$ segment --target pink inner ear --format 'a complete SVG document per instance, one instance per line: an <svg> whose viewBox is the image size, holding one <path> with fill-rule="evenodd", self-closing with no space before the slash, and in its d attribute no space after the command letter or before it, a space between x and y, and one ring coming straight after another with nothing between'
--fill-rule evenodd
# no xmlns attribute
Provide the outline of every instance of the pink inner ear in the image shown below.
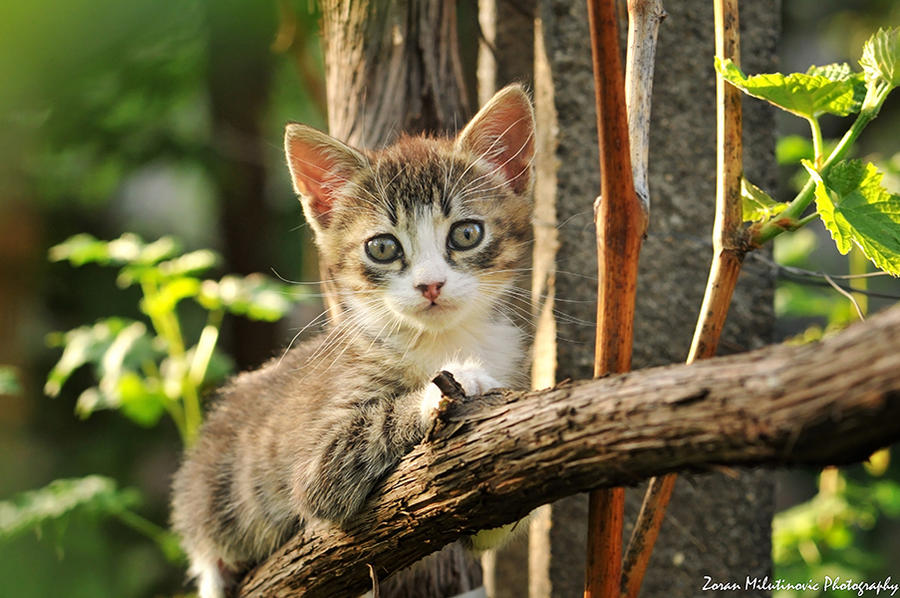
<svg viewBox="0 0 900 598"><path fill-rule="evenodd" d="M464 143L475 153L497 166L514 192L521 193L527 190L531 181L531 163L534 151L533 119L526 98L513 98L506 102L490 107L485 114L477 116L469 131L465 131Z"/></svg>
<svg viewBox="0 0 900 598"><path fill-rule="evenodd" d="M343 155L342 148L324 144L302 137L289 137L287 145L288 161L296 191L305 197L312 214L322 226L328 226L329 214L338 196L338 191L352 176L356 161L352 155Z"/></svg>

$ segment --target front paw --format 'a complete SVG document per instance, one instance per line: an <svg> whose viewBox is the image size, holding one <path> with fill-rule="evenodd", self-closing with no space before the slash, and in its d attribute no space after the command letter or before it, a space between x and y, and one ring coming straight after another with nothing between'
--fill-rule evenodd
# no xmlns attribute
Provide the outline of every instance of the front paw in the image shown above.
<svg viewBox="0 0 900 598"><path fill-rule="evenodd" d="M450 407L455 403L463 401L470 397L500 386L499 382L494 378L480 365L470 362L446 364L442 371L451 374L450 378L440 374L426 387L421 406L421 411L423 422L429 425L432 431L445 417Z"/></svg>

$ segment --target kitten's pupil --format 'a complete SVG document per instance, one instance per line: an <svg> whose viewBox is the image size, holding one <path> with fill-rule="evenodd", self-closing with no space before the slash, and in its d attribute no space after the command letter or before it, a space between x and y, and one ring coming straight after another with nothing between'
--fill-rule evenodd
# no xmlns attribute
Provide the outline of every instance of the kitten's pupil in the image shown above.
<svg viewBox="0 0 900 598"><path fill-rule="evenodd" d="M365 247L366 252L373 261L380 263L389 263L399 258L402 254L402 248L399 242L393 235L387 234L383 234L372 238L367 241Z"/></svg>
<svg viewBox="0 0 900 598"><path fill-rule="evenodd" d="M484 234L484 227L482 222L472 220L455 223L451 229L448 239L448 243L452 249L461 250L470 249L476 246L482 241Z"/></svg>

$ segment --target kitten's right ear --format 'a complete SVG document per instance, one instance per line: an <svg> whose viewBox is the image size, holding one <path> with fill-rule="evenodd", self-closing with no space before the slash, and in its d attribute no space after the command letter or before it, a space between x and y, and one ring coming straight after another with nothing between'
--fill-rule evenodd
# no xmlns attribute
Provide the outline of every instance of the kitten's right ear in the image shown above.
<svg viewBox="0 0 900 598"><path fill-rule="evenodd" d="M355 173L366 165L366 158L359 152L334 138L311 127L295 123L289 123L285 130L285 152L295 191L299 194L308 220L317 232L327 227L330 221L330 214L335 202L341 198L347 184L352 181Z"/></svg>

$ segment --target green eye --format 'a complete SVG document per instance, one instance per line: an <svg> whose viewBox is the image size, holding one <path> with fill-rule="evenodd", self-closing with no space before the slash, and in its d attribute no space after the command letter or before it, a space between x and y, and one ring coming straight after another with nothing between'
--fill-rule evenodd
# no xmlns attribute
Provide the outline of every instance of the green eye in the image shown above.
<svg viewBox="0 0 900 598"><path fill-rule="evenodd" d="M365 250L368 256L374 261L380 263L389 263L399 258L403 252L399 241L393 235L387 234L383 234L372 238L365 242Z"/></svg>
<svg viewBox="0 0 900 598"><path fill-rule="evenodd" d="M448 238L448 244L451 249L458 250L465 250L473 248L479 244L483 239L484 235L484 226L482 222L473 220L468 220L455 223L451 228Z"/></svg>

